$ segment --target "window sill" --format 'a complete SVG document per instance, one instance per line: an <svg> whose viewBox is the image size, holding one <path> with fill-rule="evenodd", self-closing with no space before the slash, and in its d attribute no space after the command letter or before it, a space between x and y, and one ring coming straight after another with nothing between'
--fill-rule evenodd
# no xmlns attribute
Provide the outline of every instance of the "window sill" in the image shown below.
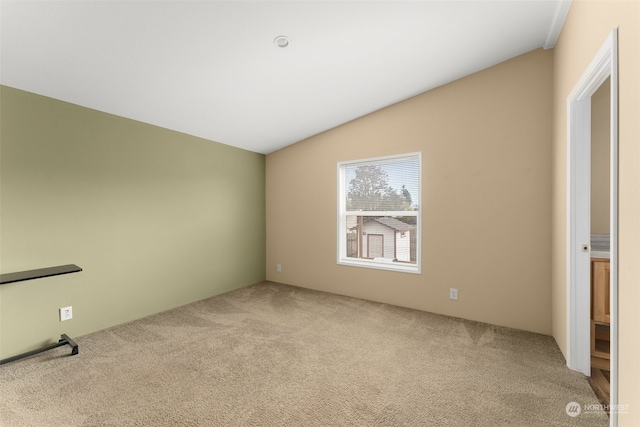
<svg viewBox="0 0 640 427"><path fill-rule="evenodd" d="M340 265L383 270L414 274L421 274L421 270L419 265L388 261L383 262L361 259L339 259L337 263Z"/></svg>

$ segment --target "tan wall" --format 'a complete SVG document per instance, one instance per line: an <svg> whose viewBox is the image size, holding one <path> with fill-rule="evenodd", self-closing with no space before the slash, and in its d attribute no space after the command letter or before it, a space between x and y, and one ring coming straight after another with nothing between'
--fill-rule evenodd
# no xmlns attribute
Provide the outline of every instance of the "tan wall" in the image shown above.
<svg viewBox="0 0 640 427"><path fill-rule="evenodd" d="M550 257L550 227L552 54L548 51L537 50L476 74L402 102L268 155L266 162L267 198L267 279L279 282L548 334L551 330ZM423 154L423 186L422 275L417 275L336 265L337 162L418 151ZM459 301L448 300L450 287L459 288ZM276 273L276 264L282 264L282 273Z"/></svg>
<svg viewBox="0 0 640 427"><path fill-rule="evenodd" d="M264 280L265 268L264 156L2 86L1 91L1 147L0 191L1 272L6 273L73 263L85 269L79 273L0 286L0 351L3 358L35 348L66 333L74 337ZM73 305L73 319L62 323L58 319L58 308Z"/></svg>
<svg viewBox="0 0 640 427"><path fill-rule="evenodd" d="M607 79L593 95L591 103L591 181L591 233L604 234L610 234L610 133L610 79Z"/></svg>
<svg viewBox="0 0 640 427"><path fill-rule="evenodd" d="M553 335L565 354L567 333L566 310L566 184L566 99L614 27L618 28L619 56L619 276L619 353L619 403L629 405L630 414L620 414L620 426L640 426L640 342L638 335L640 294L640 203L640 97L640 1L586 1L574 0L554 52L553 203L553 253L552 272L553 294Z"/></svg>

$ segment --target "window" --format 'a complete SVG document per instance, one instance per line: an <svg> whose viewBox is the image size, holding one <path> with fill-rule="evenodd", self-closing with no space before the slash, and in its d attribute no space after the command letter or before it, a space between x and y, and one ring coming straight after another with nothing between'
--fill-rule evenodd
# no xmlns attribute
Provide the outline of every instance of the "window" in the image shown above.
<svg viewBox="0 0 640 427"><path fill-rule="evenodd" d="M420 255L421 153L414 153L388 157L338 163L338 264L401 271L415 273L420 273Z"/></svg>

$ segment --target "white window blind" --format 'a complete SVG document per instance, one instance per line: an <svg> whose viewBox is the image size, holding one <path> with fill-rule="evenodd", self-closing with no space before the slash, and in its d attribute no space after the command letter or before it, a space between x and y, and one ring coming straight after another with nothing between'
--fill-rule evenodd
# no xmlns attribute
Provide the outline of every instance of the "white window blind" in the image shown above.
<svg viewBox="0 0 640 427"><path fill-rule="evenodd" d="M395 156L338 163L338 264L420 273L420 256L421 156L420 152Z"/></svg>

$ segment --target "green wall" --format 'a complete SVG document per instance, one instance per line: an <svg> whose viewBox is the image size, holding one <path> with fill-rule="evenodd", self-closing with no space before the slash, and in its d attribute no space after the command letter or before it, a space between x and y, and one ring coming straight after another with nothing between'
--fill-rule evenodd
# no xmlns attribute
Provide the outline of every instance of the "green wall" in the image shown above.
<svg viewBox="0 0 640 427"><path fill-rule="evenodd" d="M0 357L4 358L56 341L62 332L75 337L265 280L265 159L262 155L3 86L0 92L0 272L5 273L76 263L84 272L0 286ZM73 320L59 322L58 308L73 305Z"/></svg>

